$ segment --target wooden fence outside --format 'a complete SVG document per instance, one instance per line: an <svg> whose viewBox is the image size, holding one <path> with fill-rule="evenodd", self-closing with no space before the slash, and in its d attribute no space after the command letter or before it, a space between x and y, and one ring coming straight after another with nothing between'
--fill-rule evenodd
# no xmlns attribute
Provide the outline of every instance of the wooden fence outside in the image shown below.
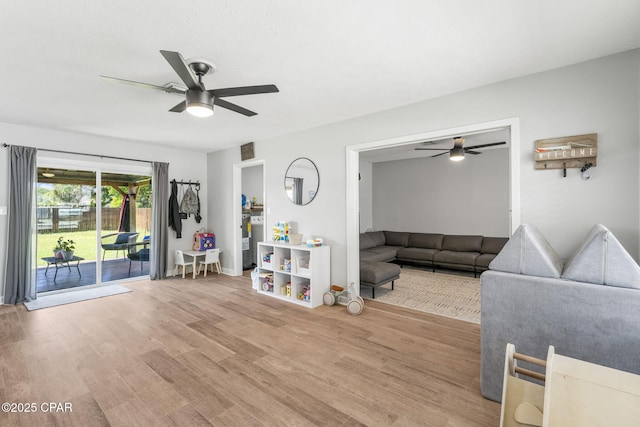
<svg viewBox="0 0 640 427"><path fill-rule="evenodd" d="M44 234L49 233L57 233L61 231L83 231L96 230L96 207L74 208L48 207L37 207L37 221L38 233ZM102 208L102 230L118 230L120 218L120 208ZM135 209L136 215L136 230L149 232L151 229L151 208L138 208Z"/></svg>

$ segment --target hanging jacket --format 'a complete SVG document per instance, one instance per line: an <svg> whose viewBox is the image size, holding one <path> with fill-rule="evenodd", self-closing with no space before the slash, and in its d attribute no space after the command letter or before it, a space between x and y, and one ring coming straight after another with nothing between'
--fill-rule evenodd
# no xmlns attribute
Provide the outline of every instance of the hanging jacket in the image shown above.
<svg viewBox="0 0 640 427"><path fill-rule="evenodd" d="M197 203L197 211L195 215L195 219L198 224L200 223L202 218L200 214L200 207L201 209L199 194L199 186L196 187Z"/></svg>
<svg viewBox="0 0 640 427"><path fill-rule="evenodd" d="M178 194L177 183L174 179L172 182L171 193L169 200L169 225L176 233L176 238L181 238L182 225L180 215L180 209L178 201Z"/></svg>

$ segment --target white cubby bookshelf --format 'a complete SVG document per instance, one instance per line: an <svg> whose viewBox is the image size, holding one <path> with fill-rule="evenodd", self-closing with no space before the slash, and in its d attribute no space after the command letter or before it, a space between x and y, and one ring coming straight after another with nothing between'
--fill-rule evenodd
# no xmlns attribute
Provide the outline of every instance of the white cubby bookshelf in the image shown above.
<svg viewBox="0 0 640 427"><path fill-rule="evenodd" d="M258 266L259 278L258 293L310 308L314 308L323 304L323 294L330 290L330 246L308 247L304 245L292 245L287 243L273 242L258 242ZM299 293L304 293L308 289L308 299L298 299ZM286 291L289 284L289 292Z"/></svg>

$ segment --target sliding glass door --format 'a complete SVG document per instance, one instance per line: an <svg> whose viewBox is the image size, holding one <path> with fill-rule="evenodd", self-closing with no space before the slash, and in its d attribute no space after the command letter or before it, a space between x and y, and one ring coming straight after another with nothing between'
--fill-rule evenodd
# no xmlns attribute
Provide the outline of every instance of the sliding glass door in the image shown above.
<svg viewBox="0 0 640 427"><path fill-rule="evenodd" d="M96 284L96 240L97 232L95 224L96 210L96 172L90 171L50 168L37 168L37 206L36 210L37 238L37 292L39 293L81 286L88 283Z"/></svg>
<svg viewBox="0 0 640 427"><path fill-rule="evenodd" d="M117 160L71 159L52 156L43 157L39 154L38 160L36 256L38 260L37 279L37 293L99 285L149 275L151 215L151 165Z"/></svg>
<svg viewBox="0 0 640 427"><path fill-rule="evenodd" d="M101 198L102 226L101 243L102 281L106 282L141 276L149 276L149 262L151 219L151 177L146 175L134 175L103 172Z"/></svg>

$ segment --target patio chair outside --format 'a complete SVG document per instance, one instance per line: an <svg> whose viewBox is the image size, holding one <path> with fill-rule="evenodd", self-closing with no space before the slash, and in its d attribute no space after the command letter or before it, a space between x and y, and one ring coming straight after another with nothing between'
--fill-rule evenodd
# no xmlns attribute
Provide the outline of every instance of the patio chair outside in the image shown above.
<svg viewBox="0 0 640 427"><path fill-rule="evenodd" d="M149 262L149 248L144 248L140 250L139 251L127 254L127 258L128 257L130 261L129 270L129 276L131 276L131 266L133 261L140 261L140 271L142 272L143 261Z"/></svg>
<svg viewBox="0 0 640 427"><path fill-rule="evenodd" d="M135 243L139 234L140 233L125 232L127 233L119 233L113 243L104 243L101 245L103 249L103 256L102 260L104 261L106 251L112 250L116 250L116 259L118 256L118 251L122 250L124 255L130 253L131 244ZM114 236L112 235L103 236L102 239Z"/></svg>

